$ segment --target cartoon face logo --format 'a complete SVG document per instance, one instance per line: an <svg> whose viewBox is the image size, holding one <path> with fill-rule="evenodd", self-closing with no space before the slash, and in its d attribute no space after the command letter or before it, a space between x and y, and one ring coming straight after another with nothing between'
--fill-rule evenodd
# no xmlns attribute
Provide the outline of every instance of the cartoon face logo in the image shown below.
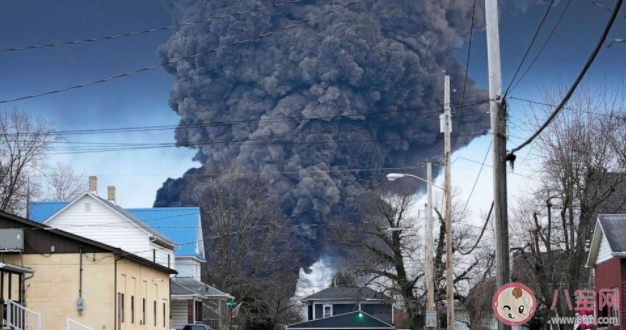
<svg viewBox="0 0 626 330"><path fill-rule="evenodd" d="M534 295L530 289L524 285L517 283L510 283L501 287L494 296L493 301L493 310L498 319L504 323L510 325L518 325L526 323L532 316L535 310L536 302Z"/></svg>

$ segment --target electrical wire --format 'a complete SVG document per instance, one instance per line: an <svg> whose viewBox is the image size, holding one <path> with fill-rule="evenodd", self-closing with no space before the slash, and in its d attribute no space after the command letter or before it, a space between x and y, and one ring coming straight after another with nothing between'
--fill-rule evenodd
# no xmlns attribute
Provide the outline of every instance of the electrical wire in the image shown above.
<svg viewBox="0 0 626 330"><path fill-rule="evenodd" d="M513 92L515 89L526 76L532 68L540 56L551 39L554 33L560 24L572 1L573 0L568 0L568 1L564 9L556 23L553 27L548 37L544 42L538 53L535 56L531 63L517 82L512 86L508 92Z"/></svg>
<svg viewBox="0 0 626 330"><path fill-rule="evenodd" d="M157 131L175 129L185 129L228 126L241 124L258 123L256 124L287 121L292 120L303 121L320 119L347 118L370 115L397 113L420 110L435 109L441 109L440 105L418 107L396 110L361 112L356 112L348 114L341 114L321 116L285 116L274 118L264 118L228 121L216 121L199 124L186 124L143 126L136 126L92 129L72 130L59 130L50 132L49 135L77 135L100 134L117 133L134 132ZM468 107L485 103L491 101L488 99L471 100L472 104L460 105L459 108ZM19 132L20 135L33 135L42 133L30 132ZM421 113L419 115L439 114L440 110L431 112ZM5 133L0 136L17 135L14 133Z"/></svg>
<svg viewBox="0 0 626 330"><path fill-rule="evenodd" d="M580 83L588 70L594 61L607 38L608 35L612 27L624 0L617 0L615 7L609 20L596 46L579 75L565 96L553 112L535 133L525 141L517 147L513 148L507 155L507 158L511 156L516 152L522 149L534 140L555 118L569 100Z"/></svg>
<svg viewBox="0 0 626 330"><path fill-rule="evenodd" d="M551 0L550 4L545 13L537 29L536 30L534 35L519 65L516 70L514 75L509 85L503 95L503 99L508 95L509 91L521 69L535 42L554 4L555 0Z"/></svg>
<svg viewBox="0 0 626 330"><path fill-rule="evenodd" d="M228 18L235 18L243 15L262 11L272 9L305 1L307 0L293 0L285 2L257 8L251 10L238 12L232 14L213 17L191 22L184 23L139 31L122 33L114 35L69 41L58 42L45 44L15 47L0 49L0 53L11 52L44 48L73 45L84 43L108 40L139 35L177 29L183 27L195 25Z"/></svg>
<svg viewBox="0 0 626 330"><path fill-rule="evenodd" d="M610 12L612 12L613 11L609 8L608 8L597 2L592 0L587 0L591 3L597 6ZM626 18L626 15L622 14L617 14L620 16L624 18Z"/></svg>
<svg viewBox="0 0 626 330"><path fill-rule="evenodd" d="M468 40L468 47L466 63L462 94L461 107L461 112L463 112L466 93L466 89L468 78L469 68L471 60L471 53L473 42L473 30L475 18L475 9L477 0L474 0L473 3L471 20L469 32L470 32ZM455 146L455 141L457 140L460 126L462 121L460 119L457 123L456 133L452 141L452 150Z"/></svg>
<svg viewBox="0 0 626 330"><path fill-rule="evenodd" d="M204 52L182 57L178 59L172 60L159 64L146 67L125 73L90 82L50 91L18 97L17 98L0 100L0 104L9 103L29 99L37 98L49 95L87 87L108 82L114 80L131 76L181 62L197 58L198 57L214 53L218 51L248 43L268 37L280 32L288 30L326 16L343 10L347 10L350 7L365 1L366 0L356 0L344 5L336 4L340 7L306 19L291 24L250 38L230 43Z"/></svg>
<svg viewBox="0 0 626 330"><path fill-rule="evenodd" d="M346 144L357 144L377 142L402 142L437 139L438 136L432 136L428 137L401 138L397 139L375 139L355 140L333 141L306 141L294 142L286 141L258 143L246 143L245 146L260 145L258 146L280 145L284 146L293 145L316 145L339 144L337 145ZM99 153L121 151L130 151L156 149L175 147L178 147L175 145L169 145L167 146L157 146L135 147L113 149L97 150L85 150L50 153L47 155L63 155L74 154ZM203 146L215 144L226 144L233 143L233 141L218 141L216 142L205 142L191 145L194 146ZM458 135L461 136L471 136L476 137L492 133L485 132L485 133L468 134ZM242 142L253 141L256 139L250 139Z"/></svg>

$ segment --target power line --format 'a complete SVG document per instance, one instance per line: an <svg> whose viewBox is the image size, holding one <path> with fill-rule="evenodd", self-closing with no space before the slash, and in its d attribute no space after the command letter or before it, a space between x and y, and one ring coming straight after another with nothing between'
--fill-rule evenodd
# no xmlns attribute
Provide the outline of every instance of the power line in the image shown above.
<svg viewBox="0 0 626 330"><path fill-rule="evenodd" d="M597 6L610 12L612 12L613 11L609 8L608 8L597 2L592 0L587 0L591 3ZM624 18L626 18L626 15L622 14L617 14L620 16Z"/></svg>
<svg viewBox="0 0 626 330"><path fill-rule="evenodd" d="M273 134L262 136L257 136L252 139L248 138L244 139L238 139L215 141L184 143L163 142L157 143L132 143L118 142L114 143L100 142L84 142L84 145L63 147L63 150L82 150L86 151L91 150L107 150L111 149L116 150L119 148L134 147L154 147L161 146L165 147L169 146L186 147L200 145L204 143L229 142L243 142L251 140L258 140L284 137L297 136L304 134L330 133L335 132L347 132L374 128L394 126L402 125L405 123L386 123L388 124L370 125L360 127L344 128L317 130L304 130L280 134ZM426 118L420 122L435 121L439 121L439 118L427 120ZM469 114L465 116L484 115L481 113L476 114ZM81 144L81 142L72 142L77 144ZM59 148L55 148L57 151Z"/></svg>
<svg viewBox="0 0 626 330"><path fill-rule="evenodd" d="M357 112L346 114L341 114L321 116L313 116L309 117L305 116L285 116L273 118L266 118L226 121L217 121L199 124L185 124L165 125L143 126L133 126L75 130L61 130L50 132L49 135L77 135L100 134L134 132L155 131L175 129L186 129L210 127L217 127L253 123L259 124L264 123L279 122L293 120L303 121L308 120L358 117L358 116L397 113L420 110L433 109L441 109L440 105L418 107L396 110L377 111L367 112ZM468 107L488 102L488 99L471 100L474 103L465 105L462 107ZM430 112L420 113L420 115L439 114L439 110ZM42 133L28 132L19 132L20 135L33 135ZM5 133L0 136L13 135L17 135L14 133Z"/></svg>
<svg viewBox="0 0 626 330"><path fill-rule="evenodd" d="M565 96L554 111L535 133L525 141L517 147L513 149L508 153L507 158L523 148L534 140L555 118L569 100L580 83L597 56L609 33L612 27L624 0L617 0L615 7L609 20L596 46L582 70L573 84Z"/></svg>
<svg viewBox="0 0 626 330"><path fill-rule="evenodd" d="M466 63L464 79L463 85L461 105L461 112L463 112L466 93L466 89L468 77L469 68L471 60L471 53L473 42L473 29L474 25L475 15L476 0L473 1L471 21L469 32L470 32L468 40L468 47ZM461 119L457 123L457 127L455 136L453 140L454 142L458 137L459 130L461 123Z"/></svg>
<svg viewBox="0 0 626 330"><path fill-rule="evenodd" d="M572 1L573 0L569 0L566 5L564 9L556 23L553 27L548 37L544 42L538 53L536 55L531 63L517 82L510 88L509 92L512 92L520 83L525 77L534 65L551 39L558 26L559 26Z"/></svg>
<svg viewBox="0 0 626 330"><path fill-rule="evenodd" d="M551 0L550 4L545 13L526 51L509 85L503 95L505 99L511 87L520 71L536 40L554 4L555 0Z"/></svg>
<svg viewBox="0 0 626 330"><path fill-rule="evenodd" d="M184 23L162 27L148 29L140 31L128 32L109 36L75 40L36 45L25 46L0 49L0 53L46 48L73 45L84 43L108 40L145 34L177 29L182 27L195 25L228 18L235 18L243 15L267 10L305 1L306 0L294 0L257 8L251 10L238 12L232 14L213 17L191 22Z"/></svg>
<svg viewBox="0 0 626 330"><path fill-rule="evenodd" d="M342 10L346 10L350 7L366 0L356 0L345 5L336 4L340 7L309 18L304 20L298 21L292 24L246 39L227 44L202 53L198 53L178 59L172 60L159 64L146 67L125 73L90 82L69 87L50 91L37 94L33 94L12 99L0 100L0 104L8 103L50 95L87 87L134 75L181 62L217 52L217 51L245 44L271 36L279 32L291 29Z"/></svg>

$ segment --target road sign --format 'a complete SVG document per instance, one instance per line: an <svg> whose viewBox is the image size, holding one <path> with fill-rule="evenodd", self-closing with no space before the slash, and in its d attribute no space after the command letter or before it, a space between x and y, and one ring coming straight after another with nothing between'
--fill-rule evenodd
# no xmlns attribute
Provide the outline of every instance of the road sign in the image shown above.
<svg viewBox="0 0 626 330"><path fill-rule="evenodd" d="M436 311L427 311L426 314L426 326L429 327L436 327L437 323L437 315Z"/></svg>
<svg viewBox="0 0 626 330"><path fill-rule="evenodd" d="M233 301L229 301L225 303L227 306L236 306L237 304L237 302Z"/></svg>

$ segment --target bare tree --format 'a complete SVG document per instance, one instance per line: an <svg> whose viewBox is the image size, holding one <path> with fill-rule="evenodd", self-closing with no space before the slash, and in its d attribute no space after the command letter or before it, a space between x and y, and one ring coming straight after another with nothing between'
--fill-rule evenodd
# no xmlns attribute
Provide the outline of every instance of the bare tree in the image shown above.
<svg viewBox="0 0 626 330"><path fill-rule="evenodd" d="M423 256L423 238L416 229L424 228L422 220L414 216L416 198L410 192L392 194L380 191L373 191L366 194L361 211L363 221L358 228L353 225L340 221L333 221L330 226L330 235L334 241L351 248L351 253L346 263L354 262L353 272L368 280L361 284L377 287L402 305L408 316L412 329L417 329L424 324L424 312L426 304L426 287L424 279L424 271L426 267ZM467 211L461 208L458 193L453 199L454 250L455 272L455 299L464 301L471 282L475 277L483 274L480 270L490 258L460 255L461 250L467 252L475 245L478 236L471 226L466 226ZM445 273L445 222L439 211L441 207L435 207L439 225L434 257L436 294L434 299L441 304L446 298ZM404 228L404 230L387 230L390 228Z"/></svg>
<svg viewBox="0 0 626 330"><path fill-rule="evenodd" d="M60 137L54 133L52 126L41 118L34 117L18 109L0 113L0 200L0 210L11 213L23 215L26 208L28 177L32 170L41 167L46 158L46 154ZM35 184L32 189L31 194L35 195Z"/></svg>
<svg viewBox="0 0 626 330"><path fill-rule="evenodd" d="M86 182L83 178L85 173L76 173L73 167L69 163L56 162L48 174L44 174L46 181L45 193L44 198L48 200L71 200L86 190Z"/></svg>
<svg viewBox="0 0 626 330"><path fill-rule="evenodd" d="M242 175L234 164L226 173L213 170L207 172L209 179L196 187L193 197L201 209L204 228L207 257L206 269L203 274L206 281L215 285L220 289L233 294L242 304L240 315L235 321L244 328L264 329L271 330L282 325L298 321L294 319L293 307L297 304L292 300L298 276L297 255L293 242L288 236L288 222L276 201L269 199L265 196L263 186L256 175Z"/></svg>
<svg viewBox="0 0 626 330"><path fill-rule="evenodd" d="M513 274L514 280L535 284L534 289L539 303L538 311L545 311L544 316L572 316L574 312L566 308L562 300L553 311L549 310L555 290L567 289L571 293L590 285L588 272L584 266L586 258L585 244L591 237L597 214L608 199L613 198L618 187L625 188L626 175L624 171L626 163L626 130L624 126L624 105L625 95L623 82L612 87L605 85L584 85L568 104L568 108L560 114L535 143L535 151L531 157L537 164L536 176L542 183L522 200L514 213L514 243ZM533 105L528 108L533 115L530 119L531 130L537 126L553 108ZM543 89L543 103L554 104L564 92L563 84L559 84L555 89ZM620 204L626 202L622 194ZM567 325L560 325L561 329L566 329Z"/></svg>

